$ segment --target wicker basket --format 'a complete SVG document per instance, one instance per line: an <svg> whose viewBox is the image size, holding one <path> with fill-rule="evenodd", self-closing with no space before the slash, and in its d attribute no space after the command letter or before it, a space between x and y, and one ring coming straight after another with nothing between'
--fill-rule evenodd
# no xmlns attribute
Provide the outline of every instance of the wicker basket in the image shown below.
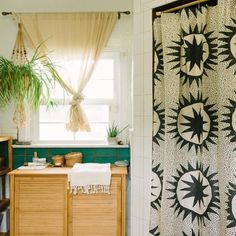
<svg viewBox="0 0 236 236"><path fill-rule="evenodd" d="M82 153L80 152L72 152L70 153L69 153L65 155L66 165L68 167L74 167L72 166L76 163L82 163Z"/></svg>
<svg viewBox="0 0 236 236"><path fill-rule="evenodd" d="M56 155L52 157L53 165L56 166L63 166L64 164L64 157L61 155Z"/></svg>

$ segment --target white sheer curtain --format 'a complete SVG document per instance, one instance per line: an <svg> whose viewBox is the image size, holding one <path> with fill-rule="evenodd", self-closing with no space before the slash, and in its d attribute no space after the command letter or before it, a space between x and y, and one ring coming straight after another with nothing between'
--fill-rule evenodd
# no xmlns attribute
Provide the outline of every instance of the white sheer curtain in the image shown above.
<svg viewBox="0 0 236 236"><path fill-rule="evenodd" d="M86 115L81 106L81 102L83 99L83 91L91 76L96 64L108 41L115 25L117 18L117 12L107 12L105 13L65 13L15 14L16 19L22 23L23 27L23 33L31 47L35 50L40 45L41 45L39 49L42 53L46 54L55 65L55 68L62 80L61 84L67 92L69 92L73 97L70 104L69 119L67 125L67 129L74 132L81 131L90 131L90 127Z"/></svg>

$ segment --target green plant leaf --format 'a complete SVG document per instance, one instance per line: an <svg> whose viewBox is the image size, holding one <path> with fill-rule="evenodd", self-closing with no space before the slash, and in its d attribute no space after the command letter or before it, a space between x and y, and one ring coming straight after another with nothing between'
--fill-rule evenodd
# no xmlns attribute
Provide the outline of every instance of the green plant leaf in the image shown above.
<svg viewBox="0 0 236 236"><path fill-rule="evenodd" d="M107 136L110 137L116 137L128 127L130 125L125 126L123 129L119 130L118 126L114 124L116 123L113 121L112 125L107 128L106 127L107 132Z"/></svg>
<svg viewBox="0 0 236 236"><path fill-rule="evenodd" d="M23 103L28 105L36 111L42 101L47 105L53 104L51 98L51 94L50 92L55 85L56 80L60 84L62 84L62 80L56 71L55 72L54 66L46 55L39 54L39 46L35 52L31 59L27 61L22 65L16 64L12 61L0 56L0 108L4 108L12 102L15 104Z"/></svg>

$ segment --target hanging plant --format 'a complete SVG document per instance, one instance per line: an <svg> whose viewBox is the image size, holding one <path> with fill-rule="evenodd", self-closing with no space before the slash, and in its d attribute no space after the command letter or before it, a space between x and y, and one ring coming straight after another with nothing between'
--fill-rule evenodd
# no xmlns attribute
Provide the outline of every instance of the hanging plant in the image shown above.
<svg viewBox="0 0 236 236"><path fill-rule="evenodd" d="M0 108L5 107L13 102L15 106L15 111L13 119L16 123L18 127L25 127L26 115L25 109L27 105L36 111L41 103L48 105L52 105L52 102L50 94L51 90L55 84L55 81L60 81L60 78L55 70L53 65L48 58L48 57L39 53L39 48L37 48L34 54L30 60L27 59L22 37L21 27L19 26L18 34L15 46L13 52L11 61L1 56L0 57Z"/></svg>

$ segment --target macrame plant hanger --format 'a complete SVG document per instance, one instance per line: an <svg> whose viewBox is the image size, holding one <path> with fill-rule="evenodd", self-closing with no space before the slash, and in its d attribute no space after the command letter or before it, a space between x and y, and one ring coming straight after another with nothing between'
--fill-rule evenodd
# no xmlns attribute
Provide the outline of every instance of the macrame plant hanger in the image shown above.
<svg viewBox="0 0 236 236"><path fill-rule="evenodd" d="M14 64L21 66L28 61L27 56L27 55L24 43L22 28L22 24L18 22L18 31L16 39L12 53L11 58ZM17 103L15 105L15 109L13 119L17 126L17 128L21 128L25 127L26 123L26 113L25 106L24 95L22 91L18 91L20 92L17 95L17 100L16 98ZM27 78L23 78L26 81L22 82L23 87L27 90L28 84L28 80ZM20 76L23 77L23 75ZM23 79L22 78L18 78L21 79Z"/></svg>
<svg viewBox="0 0 236 236"><path fill-rule="evenodd" d="M11 58L14 62L16 64L22 65L23 64L27 61L27 54L24 43L22 28L22 24L20 23L18 23L18 31L16 39L12 53Z"/></svg>

